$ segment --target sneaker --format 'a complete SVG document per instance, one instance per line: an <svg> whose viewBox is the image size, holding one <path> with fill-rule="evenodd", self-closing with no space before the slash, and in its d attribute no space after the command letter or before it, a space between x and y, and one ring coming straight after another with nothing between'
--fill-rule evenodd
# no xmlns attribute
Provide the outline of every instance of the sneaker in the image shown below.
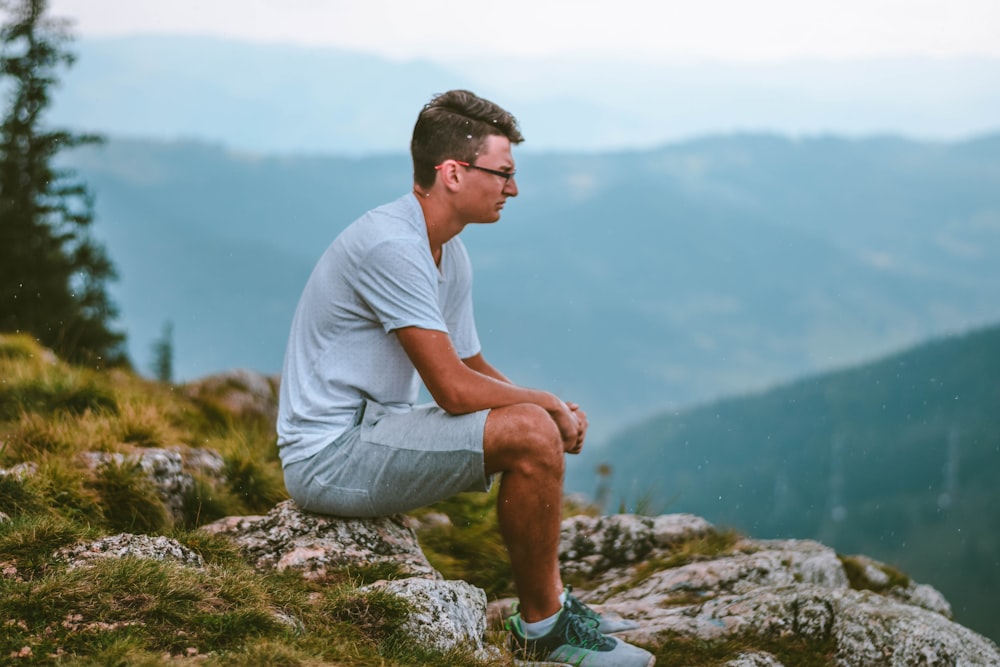
<svg viewBox="0 0 1000 667"><path fill-rule="evenodd" d="M544 661L568 664L574 667L652 667L655 661L654 655L645 650L601 633L592 619L574 613L567 604L563 609L553 628L544 636L532 639L525 637L519 613L508 618L507 626L509 631L508 646L517 659L531 661Z"/></svg>
<svg viewBox="0 0 1000 667"><path fill-rule="evenodd" d="M626 619L616 614L600 614L572 595L572 589L568 584L565 588L566 594L566 606L574 613L592 620L596 625L599 631L604 634L609 634L637 629L640 625L636 622Z"/></svg>

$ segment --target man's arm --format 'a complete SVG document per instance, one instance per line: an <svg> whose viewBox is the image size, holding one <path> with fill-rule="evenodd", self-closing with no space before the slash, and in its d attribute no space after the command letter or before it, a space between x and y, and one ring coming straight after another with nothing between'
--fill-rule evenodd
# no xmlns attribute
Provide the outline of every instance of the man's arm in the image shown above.
<svg viewBox="0 0 1000 667"><path fill-rule="evenodd" d="M494 367L485 360L481 353L462 359L466 366L482 374L499 380L509 384L513 384L510 380ZM569 402L565 403L579 424L578 444L582 444L587 429L589 425L586 414L577 403Z"/></svg>
<svg viewBox="0 0 1000 667"><path fill-rule="evenodd" d="M466 366L482 374L496 379L509 384L513 384L510 380L503 375L500 371L487 362L481 353L461 360Z"/></svg>
<svg viewBox="0 0 1000 667"><path fill-rule="evenodd" d="M517 386L508 381L478 354L463 362L455 350L447 333L414 327L404 327L394 332L436 403L450 414L460 414L524 403L537 404L551 414L568 448L575 446L582 435L580 423L566 403L551 393Z"/></svg>

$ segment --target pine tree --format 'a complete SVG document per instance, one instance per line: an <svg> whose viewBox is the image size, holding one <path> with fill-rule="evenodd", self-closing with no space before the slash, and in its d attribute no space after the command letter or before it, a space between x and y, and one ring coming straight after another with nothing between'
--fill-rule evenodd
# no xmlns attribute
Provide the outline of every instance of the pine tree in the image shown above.
<svg viewBox="0 0 1000 667"><path fill-rule="evenodd" d="M5 19L0 31L0 89L6 97L0 129L0 331L27 332L71 362L101 365L125 363L124 335L108 327L118 312L106 293L105 282L116 278L114 267L101 245L93 240L88 232L93 219L93 198L85 184L75 178L74 172L58 168L52 163L59 151L100 141L100 137L44 128L41 117L50 103L50 90L57 82L56 69L72 66L75 56L64 48L70 37L66 21L46 17L47 0L0 0L0 13Z"/></svg>
<svg viewBox="0 0 1000 667"><path fill-rule="evenodd" d="M161 337L152 343L153 361L152 367L154 377L161 382L170 383L173 381L173 326L171 321L166 321L163 326Z"/></svg>

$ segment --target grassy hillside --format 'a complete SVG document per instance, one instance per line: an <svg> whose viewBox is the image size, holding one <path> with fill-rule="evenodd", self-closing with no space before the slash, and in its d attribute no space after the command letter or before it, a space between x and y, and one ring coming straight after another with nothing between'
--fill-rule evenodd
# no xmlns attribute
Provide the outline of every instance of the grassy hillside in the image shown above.
<svg viewBox="0 0 1000 667"><path fill-rule="evenodd" d="M125 371L100 372L66 365L25 337L0 334L0 468L13 470L0 478L0 664L149 665L193 663L215 665L374 665L473 664L468 656L426 656L393 635L405 609L394 597L361 594L357 588L366 581L364 572L334 574L327 582L310 584L295 576L265 575L253 570L229 542L194 531L198 526L227 515L264 513L285 496L270 420L260 414L238 413L213 394L150 382ZM152 447L183 449L206 448L223 455L223 477L195 474L196 484L185 497L181 516L173 517L141 468L125 462L88 466L84 452L131 452ZM53 558L53 551L85 538L91 539L123 531L173 537L205 558L204 571L165 562L109 559L92 567L70 570ZM302 628L291 628L275 619L276 608L302 621ZM21 475L24 466L35 471Z"/></svg>
<svg viewBox="0 0 1000 667"><path fill-rule="evenodd" d="M696 512L714 522L764 537L815 537L843 552L862 552L898 565L917 578L938 587L951 600L959 621L993 638L1000 638L1000 624L995 613L1000 587L1000 425L997 414L1000 403L1000 330L999 326L932 342L870 364L797 382L759 394L729 399L688 410L665 413L618 434L600 453L613 463L611 499L643 500L672 511ZM593 488L592 482L579 475L575 485Z"/></svg>

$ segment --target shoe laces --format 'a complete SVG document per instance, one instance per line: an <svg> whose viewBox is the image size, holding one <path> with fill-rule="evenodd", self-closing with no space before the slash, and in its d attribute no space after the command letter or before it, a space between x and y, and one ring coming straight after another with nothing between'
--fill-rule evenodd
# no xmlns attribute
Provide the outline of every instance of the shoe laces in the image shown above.
<svg viewBox="0 0 1000 667"><path fill-rule="evenodd" d="M566 585L566 607L576 615L584 617L595 624L595 627L600 624L601 616L595 611L572 595L572 588Z"/></svg>
<svg viewBox="0 0 1000 667"><path fill-rule="evenodd" d="M569 614L563 635L569 644L588 650L606 650L614 647L615 641L598 631L595 620L586 616L576 613L567 606L562 613Z"/></svg>

